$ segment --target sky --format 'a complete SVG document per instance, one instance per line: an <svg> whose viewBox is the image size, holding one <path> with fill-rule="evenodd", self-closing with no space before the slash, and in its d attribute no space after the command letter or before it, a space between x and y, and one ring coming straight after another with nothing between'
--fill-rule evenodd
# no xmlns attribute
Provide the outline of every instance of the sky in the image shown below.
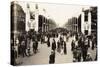
<svg viewBox="0 0 100 67"><path fill-rule="evenodd" d="M38 4L39 12L40 14L44 14L49 16L49 18L53 19L56 23L58 25L61 27L67 22L69 18L76 17L77 17L81 14L82 10L82 8L85 8L86 9L90 7L91 6L74 5L60 4L44 3L40 3L28 2L23 2L19 1L18 3L21 5L25 13L26 11L27 13L27 7L26 9L27 3L28 3L30 7L30 11L34 11L35 5L36 4ZM45 9L45 12L42 10Z"/></svg>

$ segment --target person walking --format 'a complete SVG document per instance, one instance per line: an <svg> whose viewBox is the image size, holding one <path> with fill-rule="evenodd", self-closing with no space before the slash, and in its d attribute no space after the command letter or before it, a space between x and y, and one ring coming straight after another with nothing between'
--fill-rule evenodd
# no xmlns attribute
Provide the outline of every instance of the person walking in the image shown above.
<svg viewBox="0 0 100 67"><path fill-rule="evenodd" d="M81 36L78 41L78 47L82 48L81 47L81 45L82 39Z"/></svg>
<svg viewBox="0 0 100 67"><path fill-rule="evenodd" d="M77 48L74 48L73 51L73 59L77 60Z"/></svg>
<svg viewBox="0 0 100 67"><path fill-rule="evenodd" d="M30 43L31 41L29 37L27 39L27 46L26 55L29 56L30 56Z"/></svg>
<svg viewBox="0 0 100 67"><path fill-rule="evenodd" d="M14 55L13 59L14 61L13 60L14 65L17 65L17 60L18 56L17 58L17 52L15 48L14 47L13 54L14 52L13 56Z"/></svg>
<svg viewBox="0 0 100 67"><path fill-rule="evenodd" d="M34 42L33 40L33 51L36 55L38 48L38 42L36 38Z"/></svg>
<svg viewBox="0 0 100 67"><path fill-rule="evenodd" d="M47 46L50 47L50 37L48 35Z"/></svg>
<svg viewBox="0 0 100 67"><path fill-rule="evenodd" d="M67 54L66 43L64 40L64 54Z"/></svg>
<svg viewBox="0 0 100 67"><path fill-rule="evenodd" d="M58 39L57 46L57 50L60 54L61 50L60 39L59 41Z"/></svg>
<svg viewBox="0 0 100 67"><path fill-rule="evenodd" d="M91 49L94 50L95 38L93 37L92 41L92 45Z"/></svg>
<svg viewBox="0 0 100 67"><path fill-rule="evenodd" d="M25 43L24 39L21 43L22 52L22 56L25 57L26 53L25 47Z"/></svg>
<svg viewBox="0 0 100 67"><path fill-rule="evenodd" d="M75 43L73 39L71 45L71 51L73 51L75 47Z"/></svg>
<svg viewBox="0 0 100 67"><path fill-rule="evenodd" d="M81 62L81 48L79 46L77 49L77 61L80 62Z"/></svg>
<svg viewBox="0 0 100 67"><path fill-rule="evenodd" d="M35 41L36 45L36 54L38 50L38 42L37 37Z"/></svg>
<svg viewBox="0 0 100 67"><path fill-rule="evenodd" d="M51 55L49 57L49 64L54 64L55 62L55 52L53 51L51 51Z"/></svg>
<svg viewBox="0 0 100 67"><path fill-rule="evenodd" d="M84 41L82 37L82 44L81 42L82 47L81 45L82 53L83 61L86 61L86 59L88 48L88 40L86 40Z"/></svg>
<svg viewBox="0 0 100 67"><path fill-rule="evenodd" d="M52 44L52 50L55 51L56 47L56 43L54 38Z"/></svg>

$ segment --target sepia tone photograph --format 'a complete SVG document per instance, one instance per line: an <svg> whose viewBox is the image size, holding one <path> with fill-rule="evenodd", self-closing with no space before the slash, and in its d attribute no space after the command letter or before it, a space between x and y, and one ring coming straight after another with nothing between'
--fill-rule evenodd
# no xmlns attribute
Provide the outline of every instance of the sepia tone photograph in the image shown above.
<svg viewBox="0 0 100 67"><path fill-rule="evenodd" d="M43 3L29 1L12 1L10 5L10 9L11 29L10 46L10 50L11 56L10 54L11 61L11 65L18 66L27 65L54 64L71 63L82 62L86 62L97 61L98 52L97 37L97 6L84 5L66 4L45 3Z"/></svg>

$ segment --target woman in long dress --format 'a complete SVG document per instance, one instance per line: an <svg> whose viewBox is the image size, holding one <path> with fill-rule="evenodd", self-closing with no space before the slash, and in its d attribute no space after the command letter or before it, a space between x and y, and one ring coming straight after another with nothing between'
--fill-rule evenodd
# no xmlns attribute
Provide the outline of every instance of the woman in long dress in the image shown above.
<svg viewBox="0 0 100 67"><path fill-rule="evenodd" d="M60 54L61 50L61 49L60 46L61 48L60 41L61 40L58 40L57 45L57 50Z"/></svg>
<svg viewBox="0 0 100 67"><path fill-rule="evenodd" d="M67 54L66 43L64 40L64 54Z"/></svg>
<svg viewBox="0 0 100 67"><path fill-rule="evenodd" d="M55 51L56 47L56 43L54 38L52 44L52 50Z"/></svg>

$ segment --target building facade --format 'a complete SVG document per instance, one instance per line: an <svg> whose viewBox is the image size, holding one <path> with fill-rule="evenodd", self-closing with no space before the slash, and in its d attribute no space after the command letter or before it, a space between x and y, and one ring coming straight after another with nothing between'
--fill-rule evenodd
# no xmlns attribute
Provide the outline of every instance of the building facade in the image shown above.
<svg viewBox="0 0 100 67"><path fill-rule="evenodd" d="M16 2L11 2L11 33L14 34L14 38L16 38L18 34L23 33L21 32L25 32L25 23L26 15L21 6L15 1Z"/></svg>
<svg viewBox="0 0 100 67"><path fill-rule="evenodd" d="M97 32L97 7L90 7L89 9L83 10L85 9L82 10L81 19L81 32L86 35L96 34Z"/></svg>
<svg viewBox="0 0 100 67"><path fill-rule="evenodd" d="M40 28L38 28L39 32L48 32L49 30L49 21L45 16L41 15L39 15L38 27Z"/></svg>
<svg viewBox="0 0 100 67"><path fill-rule="evenodd" d="M86 10L82 9L81 24L81 32L86 35L90 35L91 33L91 13L89 9Z"/></svg>
<svg viewBox="0 0 100 67"><path fill-rule="evenodd" d="M68 21L66 25L67 30L75 32L78 32L78 21L77 17L73 17L69 19L68 20Z"/></svg>
<svg viewBox="0 0 100 67"><path fill-rule="evenodd" d="M38 31L38 21L39 11L38 6L39 5L35 4L34 11L31 11L30 8L29 4L27 4L27 8L26 17L26 31L35 30L33 31Z"/></svg>
<svg viewBox="0 0 100 67"><path fill-rule="evenodd" d="M97 7L92 7L90 8L91 12L91 33L97 34Z"/></svg>

